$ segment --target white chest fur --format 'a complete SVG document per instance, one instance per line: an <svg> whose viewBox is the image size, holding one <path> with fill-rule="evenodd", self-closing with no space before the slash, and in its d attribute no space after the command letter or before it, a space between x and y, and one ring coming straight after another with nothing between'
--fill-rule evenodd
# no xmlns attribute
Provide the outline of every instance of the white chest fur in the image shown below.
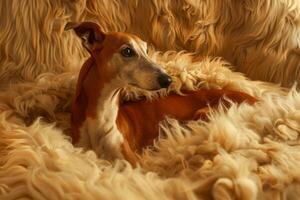
<svg viewBox="0 0 300 200"><path fill-rule="evenodd" d="M94 150L97 155L101 158L112 160L118 158L122 158L121 145L124 139L122 135L119 131L116 124L117 114L118 116L119 97L120 89L118 89L117 85L114 80L104 86L100 96L97 101L97 118L87 118L80 129L80 140L78 145L85 148Z"/></svg>

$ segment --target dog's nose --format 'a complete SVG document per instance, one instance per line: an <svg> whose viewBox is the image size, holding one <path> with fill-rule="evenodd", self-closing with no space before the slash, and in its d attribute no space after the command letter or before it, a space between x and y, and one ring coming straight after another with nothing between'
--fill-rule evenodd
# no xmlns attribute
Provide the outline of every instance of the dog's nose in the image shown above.
<svg viewBox="0 0 300 200"><path fill-rule="evenodd" d="M169 86L172 82L172 81L171 77L165 74L162 74L158 76L158 82L162 89L163 88L168 88Z"/></svg>

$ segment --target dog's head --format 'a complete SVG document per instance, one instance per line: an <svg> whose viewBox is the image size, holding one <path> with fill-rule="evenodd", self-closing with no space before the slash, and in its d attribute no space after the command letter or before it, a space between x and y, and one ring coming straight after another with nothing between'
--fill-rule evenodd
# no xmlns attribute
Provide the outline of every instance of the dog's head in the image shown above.
<svg viewBox="0 0 300 200"><path fill-rule="evenodd" d="M127 84L148 90L155 90L169 87L172 81L171 77L166 74L159 66L150 59L147 53L147 43L136 36L131 34L118 32L104 33L102 32L97 24L92 22L84 22L78 24L72 23L68 23L65 29L73 29L83 42L83 46L87 49L93 58L99 73L105 73L105 76L109 79L113 79L118 80L119 87L127 86Z"/></svg>

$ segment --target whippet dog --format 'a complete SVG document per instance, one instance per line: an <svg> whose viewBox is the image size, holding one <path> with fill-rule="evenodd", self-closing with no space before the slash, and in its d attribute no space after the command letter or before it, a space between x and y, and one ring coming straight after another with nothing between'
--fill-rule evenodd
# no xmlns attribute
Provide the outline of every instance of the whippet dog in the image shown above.
<svg viewBox="0 0 300 200"><path fill-rule="evenodd" d="M200 110L207 108L208 104L215 105L225 96L230 99L239 103L245 101L249 103L254 103L256 99L244 93L226 90L215 90L200 89L196 91L187 92L184 96L176 94L170 94L166 97L151 101L144 100L125 102L122 101L121 90L128 85L147 90L158 90L164 88L168 88L172 82L172 78L164 72L160 66L151 60L147 53L147 43L134 35L126 33L116 32L104 33L96 23L90 22L84 22L77 24L71 23L67 24L66 29L74 29L75 33L82 39L83 46L87 49L90 54L90 58L85 62L81 69L78 80L75 97L72 106L71 124L72 128L72 136L73 142L81 146L94 150L98 156L111 160L118 158L125 158L134 165L138 160L136 154L141 152L144 147L152 144L154 139L158 136L159 130L159 122L167 116L180 120L188 120L195 119Z"/></svg>

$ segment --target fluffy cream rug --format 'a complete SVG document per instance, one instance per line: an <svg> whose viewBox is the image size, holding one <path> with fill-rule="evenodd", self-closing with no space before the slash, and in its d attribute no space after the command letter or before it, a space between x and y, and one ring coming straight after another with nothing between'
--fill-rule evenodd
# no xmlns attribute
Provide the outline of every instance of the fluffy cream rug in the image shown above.
<svg viewBox="0 0 300 200"><path fill-rule="evenodd" d="M234 1L198 1L194 0L176 1L131 1L127 4L123 4L119 1L98 1L30 0L26 1L4 0L0 4L0 75L1 79L0 110L0 199L158 199L298 199L300 191L300 172L297 168L300 164L300 94L296 90L296 86L288 90L272 84L249 80L239 73L231 71L237 69L254 78L290 84L299 78L299 5L298 1L267 0L263 2L258 0ZM227 111L221 106L211 115L209 122L191 121L183 127L175 119L168 119L162 122L160 138L156 141L155 146L145 150L141 158L142 162L139 167L133 168L125 160L117 160L112 163L97 158L93 152L73 147L68 136L69 129L70 105L74 91L78 70L86 55L78 40L72 32L63 32L63 26L68 20L78 21L84 19L97 20L104 30L125 30L136 33L160 50L186 50L197 53L175 52L150 52L152 57L166 69L175 79L174 91L183 88L192 90L200 87L211 88L225 88L245 92L258 98L259 102L252 106L245 104L238 106L233 104ZM158 95L142 91L134 91L128 87L128 98L137 98L141 95L154 97ZM214 55L222 56L238 67L235 67ZM203 57L206 53L211 57Z"/></svg>

